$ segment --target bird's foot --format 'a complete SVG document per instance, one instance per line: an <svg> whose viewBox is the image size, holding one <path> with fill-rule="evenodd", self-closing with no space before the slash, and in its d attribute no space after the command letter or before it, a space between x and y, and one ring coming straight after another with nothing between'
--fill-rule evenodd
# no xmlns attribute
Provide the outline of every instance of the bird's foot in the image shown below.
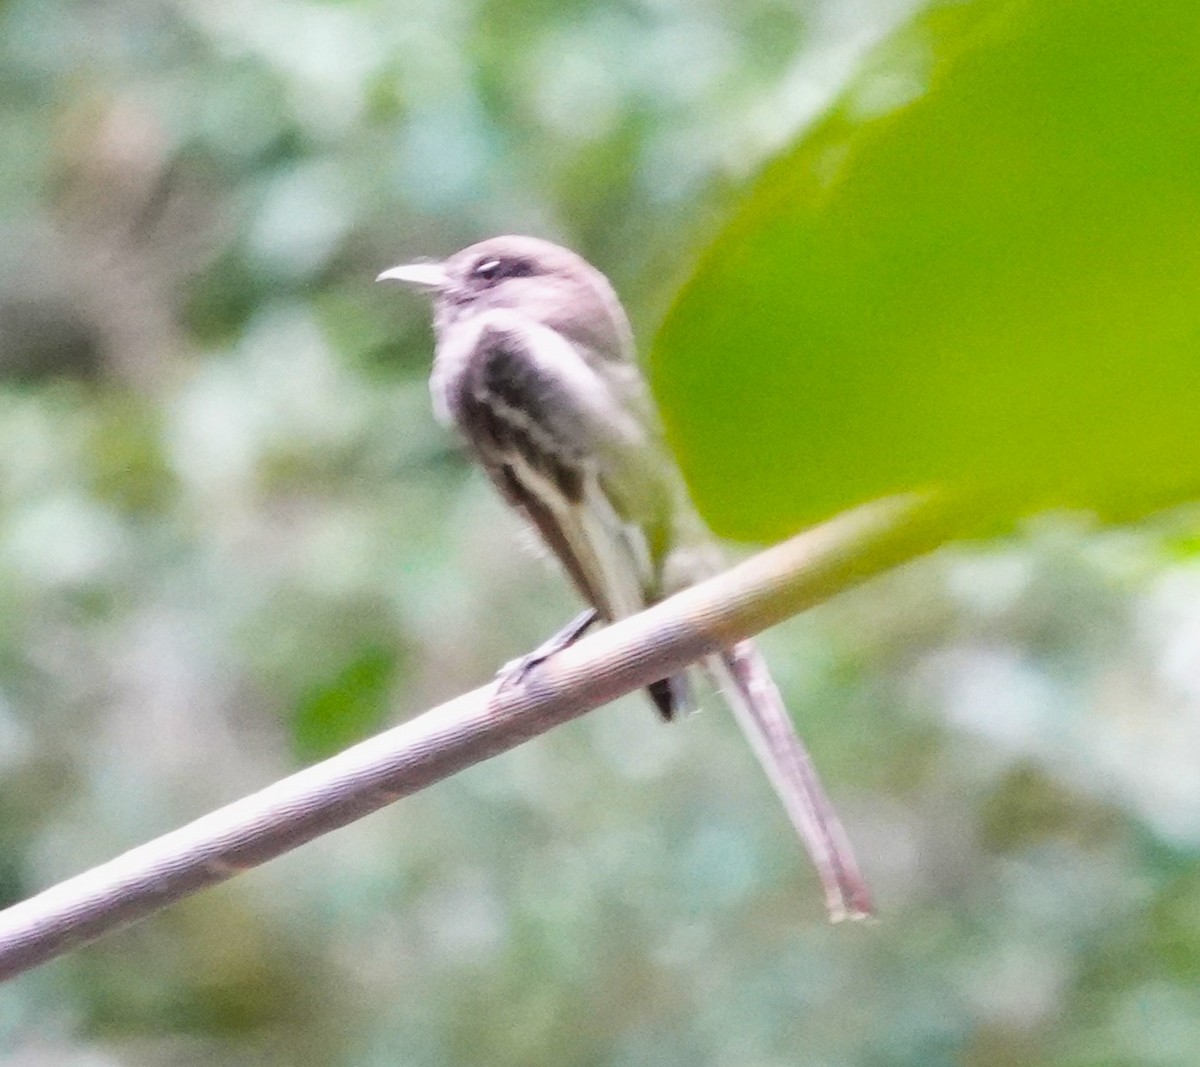
<svg viewBox="0 0 1200 1067"><path fill-rule="evenodd" d="M500 668L496 676L496 693L524 684L530 672L555 654L575 643L598 620L598 613L593 609L589 608L574 619L565 627L529 653L510 661Z"/></svg>

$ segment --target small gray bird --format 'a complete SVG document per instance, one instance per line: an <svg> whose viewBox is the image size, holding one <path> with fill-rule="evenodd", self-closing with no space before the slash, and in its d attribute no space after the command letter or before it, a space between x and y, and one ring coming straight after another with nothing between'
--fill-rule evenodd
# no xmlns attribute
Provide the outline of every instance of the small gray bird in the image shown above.
<svg viewBox="0 0 1200 1067"><path fill-rule="evenodd" d="M717 571L721 553L691 503L681 475L668 449L644 379L636 363L632 334L625 312L606 277L576 254L542 239L503 235L473 245L440 262L416 262L389 269L378 276L425 290L433 296L436 349L431 381L435 409L441 420L455 426L504 499L530 522L561 563L585 600L605 622L623 618ZM833 918L870 914L869 895L838 820L760 655L750 642L742 642L704 664L721 687L816 865ZM688 686L683 675L658 682L648 691L661 716L668 721L688 705Z"/></svg>

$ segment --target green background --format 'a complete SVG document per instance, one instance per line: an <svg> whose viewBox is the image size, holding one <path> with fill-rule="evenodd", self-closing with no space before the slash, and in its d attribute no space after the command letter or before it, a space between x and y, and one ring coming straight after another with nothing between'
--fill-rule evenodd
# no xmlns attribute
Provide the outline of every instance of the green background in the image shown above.
<svg viewBox="0 0 1200 1067"><path fill-rule="evenodd" d="M898 0L264 2L6 0L0 10L0 900L16 901L473 685L560 626L578 607L429 413L427 307L370 281L385 266L510 230L569 242L609 273L630 309L676 442L707 512L725 531L763 539L878 493L956 478L1011 510L1060 496L1132 511L1185 494L1194 241L1197 16L1183 3L962 2L919 10ZM22 1067L120 1065L737 1065L1194 1065L1200 1042L1200 585L1193 510L1105 528L1086 510L1040 516L1004 540L952 547L772 631L763 644L855 841L881 908L877 925L832 929L792 832L718 700L668 729L636 698L605 709L0 988L0 1060ZM1098 448L1081 410L1128 447Z"/></svg>
<svg viewBox="0 0 1200 1067"><path fill-rule="evenodd" d="M857 503L915 487L988 495L999 513L1050 506L1092 507L1123 517L1195 496L1200 464L1200 132L1200 6L1186 0L1144 5L1097 0L1057 4L1028 0L985 0L936 7L882 48L831 113L757 181L674 308L656 348L655 379L696 492L720 530L743 537L773 538Z"/></svg>

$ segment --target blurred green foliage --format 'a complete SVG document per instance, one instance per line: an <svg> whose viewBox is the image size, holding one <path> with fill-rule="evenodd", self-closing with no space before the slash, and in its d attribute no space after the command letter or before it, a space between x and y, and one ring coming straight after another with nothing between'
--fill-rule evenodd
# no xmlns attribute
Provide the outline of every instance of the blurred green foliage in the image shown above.
<svg viewBox="0 0 1200 1067"><path fill-rule="evenodd" d="M942 204L957 175L990 181L979 109L1002 120L1029 166L1018 205L1082 214L1056 179L1083 172L1085 118L1029 99L1036 85L1100 102L1104 87L1076 84L1079 58L1110 48L1117 20L1130 27L1121 67L1170 84L1196 34L1133 48L1181 5L956 3L930 10L864 69L868 47L908 14L905 0L517 2L10 0L0 6L0 788L0 897L11 902L260 786L368 731L481 682L576 610L563 580L536 556L429 412L427 308L371 285L381 267L504 231L532 231L576 246L614 277L644 342L725 215L744 218L746 278L804 227L769 218L760 194L825 137L853 147L827 174L870 184L871 217L832 212L810 263L786 262L798 297L730 322L724 296L697 305L734 237L721 236L671 319L654 368L695 481L724 527L754 533L879 489L861 451L870 442L906 462L910 430L831 438L847 391L831 376L826 439L797 417L736 473L745 507L731 505L725 469L699 470L694 416L720 441L762 442L760 421L803 398L778 390L703 398L713 383L755 382L744 345L713 367L709 337L680 349L682 315L766 337L802 327L813 372L850 372L849 351L812 345L817 312L846 339L873 337L873 382L909 387L921 353L911 312L954 325L954 359L1033 354L994 329L1001 296L1061 310L1098 269L1078 243L975 287L984 315L963 324L966 286L943 286L905 242L925 239L948 266L972 205ZM953 548L778 629L763 642L856 841L883 912L877 926L833 930L786 822L720 703L668 730L637 699L597 713L0 989L0 1059L16 1065L603 1064L1192 1065L1200 1039L1200 730L1200 581L1191 514L1131 530L1098 531L1086 516L1043 517L1006 542ZM1157 294L1176 312L1183 278L1141 276L1116 255L1098 307L1117 318ZM1163 96L1133 85L1111 111L1127 133L1165 123ZM740 199L752 174L850 82L853 91ZM837 244L876 269L873 296L839 285ZM1192 218L1177 229L1156 253L1191 256ZM1163 229L1171 201L1130 201ZM767 506L756 495L770 477L789 487ZM978 79L968 101L954 104L961 70ZM1169 112L1186 130L1196 101ZM1133 182L1133 156L1111 163Z"/></svg>
<svg viewBox="0 0 1200 1067"><path fill-rule="evenodd" d="M1195 498L1200 481L1200 301L1200 6L1189 0L1144 5L1101 1L983 0L934 8L883 48L835 109L759 180L676 305L656 349L656 380L699 500L720 530L745 538L777 537L857 503L914 488L988 495L998 516L1062 505L1093 508L1125 518Z"/></svg>

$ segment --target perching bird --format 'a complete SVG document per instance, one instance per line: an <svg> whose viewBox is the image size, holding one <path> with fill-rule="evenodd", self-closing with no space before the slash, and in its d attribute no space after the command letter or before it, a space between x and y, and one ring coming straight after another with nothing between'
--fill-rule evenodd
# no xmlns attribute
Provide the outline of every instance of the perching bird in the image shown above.
<svg viewBox="0 0 1200 1067"><path fill-rule="evenodd" d="M542 239L503 235L470 246L442 262L415 262L383 271L378 280L396 280L427 291L433 296L436 350L430 386L437 415L457 429L504 499L530 522L563 565L580 594L605 622L623 618L717 571L720 551L690 502L681 474L668 450L644 379L636 363L631 328L608 279L575 253ZM796 734L763 659L748 641L707 660L818 868L833 918L869 914L869 896L837 817ZM649 693L662 718L669 720L687 705L688 689L683 675L655 683Z"/></svg>

